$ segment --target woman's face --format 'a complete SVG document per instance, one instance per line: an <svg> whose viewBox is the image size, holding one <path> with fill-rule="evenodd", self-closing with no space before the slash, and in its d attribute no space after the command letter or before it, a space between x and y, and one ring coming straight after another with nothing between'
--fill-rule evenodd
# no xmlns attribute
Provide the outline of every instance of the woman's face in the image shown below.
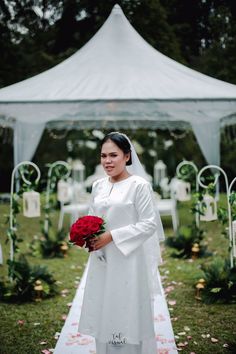
<svg viewBox="0 0 236 354"><path fill-rule="evenodd" d="M102 145L101 154L101 163L106 173L111 177L117 177L126 171L126 163L129 159L129 154L125 154L113 141L109 140L108 140Z"/></svg>

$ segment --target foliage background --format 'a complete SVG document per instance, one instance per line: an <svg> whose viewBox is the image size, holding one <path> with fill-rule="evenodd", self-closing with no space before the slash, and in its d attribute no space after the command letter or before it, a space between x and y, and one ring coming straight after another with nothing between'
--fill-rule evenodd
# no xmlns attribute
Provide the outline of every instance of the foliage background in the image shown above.
<svg viewBox="0 0 236 354"><path fill-rule="evenodd" d="M91 0L19 0L0 0L0 88L37 74L54 66L71 55L85 44L96 32L106 19L115 3L119 3L130 22L149 43L164 54L183 64L213 77L236 84L236 2L232 0L102 0L95 1ZM130 132L145 147L154 146L159 156L151 157L144 154L141 158L145 163L148 172L152 174L152 167L154 159L161 158L168 162L169 174L173 174L177 163L184 158L192 159L201 166L205 162L194 137L189 131L183 139L174 139L168 131L157 131L158 135L156 144L148 137L147 132ZM65 135L63 139L54 139L46 130L33 160L43 168L44 163L66 158L68 154L66 146L66 140L71 139L75 142L92 136L90 132L73 131ZM10 175L13 163L12 152L12 132L8 129L0 128L0 148L1 154L0 163L1 179L0 192L9 190ZM236 168L233 163L234 159L236 130L234 126L222 132L222 167L226 169L230 177L236 176ZM77 152L77 156L86 162L87 175L91 174L96 158L94 152L82 147ZM164 142L171 138L174 142L171 148L165 149Z"/></svg>

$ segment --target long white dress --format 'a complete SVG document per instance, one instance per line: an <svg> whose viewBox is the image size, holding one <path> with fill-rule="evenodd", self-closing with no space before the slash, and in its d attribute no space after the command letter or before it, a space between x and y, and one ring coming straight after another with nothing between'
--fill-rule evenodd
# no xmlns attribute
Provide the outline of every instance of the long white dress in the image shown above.
<svg viewBox="0 0 236 354"><path fill-rule="evenodd" d="M105 218L106 224L106 229L112 233L113 242L102 248L106 261L101 261L98 257L97 252L90 252L88 273L78 331L95 337L97 354L156 354L156 345L153 320L153 301L148 280L147 261L144 254L144 243L153 235L157 227L151 188L150 184L140 177L133 175L126 179L112 184L107 177L99 180L94 183L92 191L93 199L91 207L91 214Z"/></svg>

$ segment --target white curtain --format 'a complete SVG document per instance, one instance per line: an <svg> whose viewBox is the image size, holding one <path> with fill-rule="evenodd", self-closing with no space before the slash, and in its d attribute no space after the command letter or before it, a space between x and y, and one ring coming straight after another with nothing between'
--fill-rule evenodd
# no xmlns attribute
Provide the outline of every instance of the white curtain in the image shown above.
<svg viewBox="0 0 236 354"><path fill-rule="evenodd" d="M192 123L193 130L194 132L202 152L208 164L212 164L220 166L220 121L208 121L204 122L200 122Z"/></svg>
<svg viewBox="0 0 236 354"><path fill-rule="evenodd" d="M33 157L38 145L45 127L45 123L35 124L31 124L23 122L17 121L14 127L14 166L21 162L27 160L31 161Z"/></svg>

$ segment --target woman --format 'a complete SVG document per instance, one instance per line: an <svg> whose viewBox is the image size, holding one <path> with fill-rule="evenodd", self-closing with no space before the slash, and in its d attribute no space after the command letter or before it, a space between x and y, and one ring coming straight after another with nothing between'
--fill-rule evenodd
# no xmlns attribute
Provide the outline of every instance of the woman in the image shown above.
<svg viewBox="0 0 236 354"><path fill-rule="evenodd" d="M159 251L159 239L163 237L163 231L160 219L154 204L151 186L143 177L145 174L134 149L128 138L123 134L114 132L107 135L103 140L101 146L101 163L108 176L95 182L92 189L93 202L91 208L91 214L105 218L106 224L106 232L89 242L88 246L90 251L89 265L79 326L79 332L95 337L97 354L156 354L156 345L153 321L153 293L158 291L157 264L160 260Z"/></svg>

